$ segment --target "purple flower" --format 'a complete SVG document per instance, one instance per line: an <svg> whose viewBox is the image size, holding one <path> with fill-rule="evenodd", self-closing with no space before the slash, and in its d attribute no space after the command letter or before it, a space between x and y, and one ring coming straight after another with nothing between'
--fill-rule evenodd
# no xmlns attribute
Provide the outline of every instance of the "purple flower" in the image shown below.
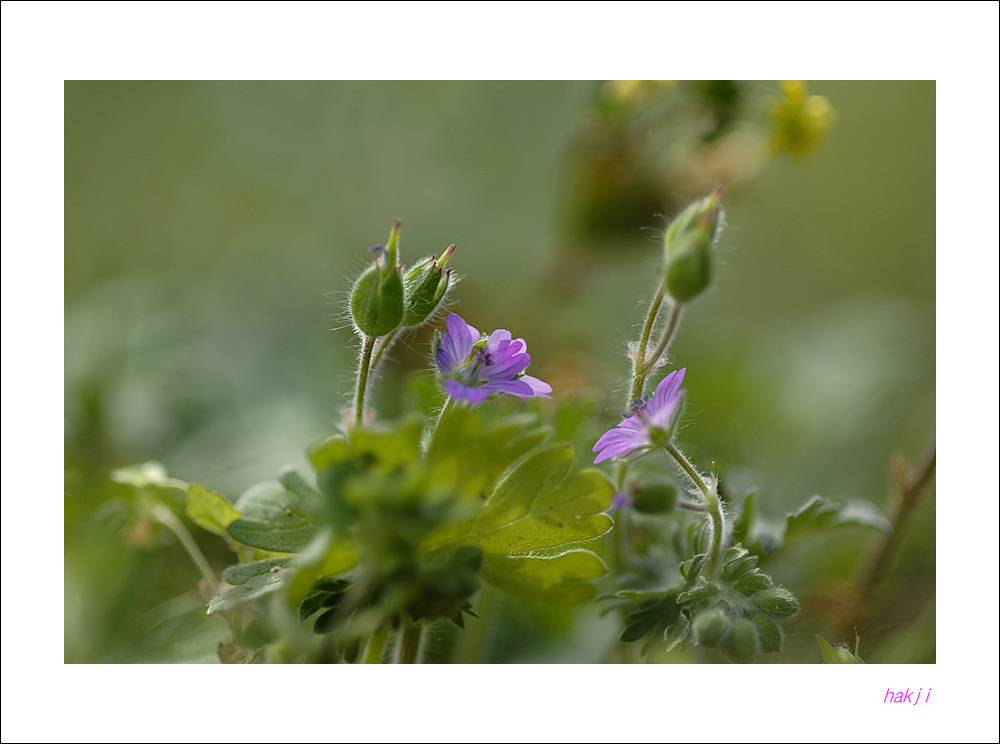
<svg viewBox="0 0 1000 744"><path fill-rule="evenodd" d="M550 398L551 385L523 373L531 360L523 339L514 339L508 330L497 330L486 337L456 314L450 314L446 319L447 330L439 340L435 354L436 363L444 376L443 386L452 399L467 399L472 404L480 403L493 393L506 393L524 398L535 396Z"/></svg>
<svg viewBox="0 0 1000 744"><path fill-rule="evenodd" d="M602 435L593 448L593 452L599 452L595 464L613 457L635 460L654 448L665 446L672 439L681 410L685 391L680 388L686 370L682 368L666 376L657 386L652 396L633 402L631 414L615 427Z"/></svg>

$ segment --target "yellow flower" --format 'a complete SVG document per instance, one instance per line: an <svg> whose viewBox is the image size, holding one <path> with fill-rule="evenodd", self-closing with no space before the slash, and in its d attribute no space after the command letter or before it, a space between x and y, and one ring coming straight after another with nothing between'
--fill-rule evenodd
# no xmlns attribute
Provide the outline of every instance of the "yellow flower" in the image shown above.
<svg viewBox="0 0 1000 744"><path fill-rule="evenodd" d="M826 97L816 95L807 95L807 89L804 81L782 81L781 86L782 98L773 101L768 113L773 125L771 140L771 149L774 154L788 152L795 157L803 157L809 154L822 143L827 132L834 123L836 114Z"/></svg>

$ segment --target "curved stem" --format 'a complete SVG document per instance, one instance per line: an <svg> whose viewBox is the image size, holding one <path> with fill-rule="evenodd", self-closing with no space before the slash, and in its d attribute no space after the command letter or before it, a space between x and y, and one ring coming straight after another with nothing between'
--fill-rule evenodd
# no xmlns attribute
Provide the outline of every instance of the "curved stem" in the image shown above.
<svg viewBox="0 0 1000 744"><path fill-rule="evenodd" d="M371 371L376 371L384 355L400 336L403 329L396 329L398 330L382 337L382 339L374 353L370 366Z"/></svg>
<svg viewBox="0 0 1000 744"><path fill-rule="evenodd" d="M694 484L702 493L705 498L708 499L712 490L699 473L685 456L677 448L672 441L666 445L666 449L677 462Z"/></svg>
<svg viewBox="0 0 1000 744"><path fill-rule="evenodd" d="M626 410L635 398L641 397L648 372L645 371L646 364L646 353L656 318L664 298L664 291L661 284L657 289L646 316L634 359L629 399L626 403Z"/></svg>
<svg viewBox="0 0 1000 744"><path fill-rule="evenodd" d="M152 507L152 515L176 536L193 562L205 579L214 593L218 593L220 589L220 584L213 571L185 525L165 506L158 504Z"/></svg>
<svg viewBox="0 0 1000 744"><path fill-rule="evenodd" d="M677 503L677 508L685 509L690 511L701 512L703 513L708 511L706 504L698 504L679 499Z"/></svg>
<svg viewBox="0 0 1000 744"><path fill-rule="evenodd" d="M671 441L665 448L701 492L705 500L703 511L707 512L712 525L709 559L711 565L716 566L722 551L722 544L725 526L721 502L714 483L710 485Z"/></svg>
<svg viewBox="0 0 1000 744"><path fill-rule="evenodd" d="M669 345L678 326L683 306L679 302L672 305L666 328L654 352L650 355L647 367L644 371L646 375L653 371L652 365L665 354L669 347Z"/></svg>
<svg viewBox="0 0 1000 744"><path fill-rule="evenodd" d="M628 519L626 510L620 509L615 513L612 534L614 570L615 574L621 574L626 568ZM616 475L616 492L623 492L625 479L629 465L628 461L623 461L618 464Z"/></svg>
<svg viewBox="0 0 1000 744"><path fill-rule="evenodd" d="M371 362L372 354L375 342L375 338L366 336L363 343L362 350L359 361L358 378L357 390L355 400L355 409L356 423L360 425L362 422L367 384L371 367Z"/></svg>
<svg viewBox="0 0 1000 744"><path fill-rule="evenodd" d="M419 659L419 653L423 630L423 624L419 623L407 623L400 632L399 638L397 642L396 663L418 663Z"/></svg>

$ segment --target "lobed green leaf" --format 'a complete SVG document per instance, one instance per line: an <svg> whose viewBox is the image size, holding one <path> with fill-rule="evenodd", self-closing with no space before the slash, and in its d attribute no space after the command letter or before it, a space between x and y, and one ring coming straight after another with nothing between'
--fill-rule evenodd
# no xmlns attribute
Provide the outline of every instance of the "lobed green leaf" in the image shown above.
<svg viewBox="0 0 1000 744"><path fill-rule="evenodd" d="M428 449L426 464L431 484L453 487L459 499L487 498L494 489L501 476L520 458L545 440L550 433L547 428L533 427L535 420L533 416L510 416L493 423L488 423L473 409L455 405L443 416Z"/></svg>

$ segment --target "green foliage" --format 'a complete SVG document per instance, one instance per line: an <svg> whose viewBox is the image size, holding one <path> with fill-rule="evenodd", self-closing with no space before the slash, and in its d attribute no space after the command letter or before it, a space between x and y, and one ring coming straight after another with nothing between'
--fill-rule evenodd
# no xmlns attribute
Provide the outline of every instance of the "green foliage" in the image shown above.
<svg viewBox="0 0 1000 744"><path fill-rule="evenodd" d="M283 469L277 481L251 487L238 501L239 516L228 523L227 534L241 545L296 555L230 567L222 576L229 585L209 604L212 612L226 611L285 587L284 596L303 620L316 614L316 633L338 632L347 640L389 625L446 618L461 628L472 609L471 598L485 580L512 594L571 605L591 599L607 567L598 555L578 545L607 533L612 523L605 513L614 492L608 479L593 468L571 474L572 448L560 445L535 451L550 433L533 416L515 415L495 419L469 408L451 407L442 417L423 455L421 421L407 418L393 426L353 428L348 436L334 435L310 449L309 458L318 471L318 490L295 470ZM215 509L204 521L214 529L227 519L219 495L198 487L196 514Z"/></svg>
<svg viewBox="0 0 1000 744"><path fill-rule="evenodd" d="M871 528L886 532L890 530L890 525L883 515L869 502L859 501L844 503L836 502L816 495L795 511L788 513L783 521L775 525L765 522L759 518L757 505L758 493L750 492L743 500L741 516L735 522L733 531L734 539L739 539L759 553L772 555L781 549L785 542L815 536L840 527L855 526Z"/></svg>
<svg viewBox="0 0 1000 744"><path fill-rule="evenodd" d="M202 486L192 484L187 487L187 494L186 513L193 522L204 529L220 536L228 537L228 526L241 517L240 512L231 505L221 495Z"/></svg>
<svg viewBox="0 0 1000 744"><path fill-rule="evenodd" d="M534 417L527 415L512 415L497 421L488 421L471 408L452 406L440 420L430 445L425 466L430 472L430 478L435 482L452 484L458 499L486 499L493 491L499 478L521 457L533 449L548 437L550 430L536 426Z"/></svg>
<svg viewBox="0 0 1000 744"><path fill-rule="evenodd" d="M477 545L485 554L485 578L498 586L530 597L582 602L593 594L566 587L563 582L587 581L603 574L603 563L595 554L579 549L566 558L567 547L599 537L612 527L611 519L603 513L610 505L613 489L608 479L596 470L584 470L568 476L573 454L569 446L555 446L546 449L521 462L497 487L478 513L457 523L442 526L428 536L423 548L432 553L461 545ZM527 555L536 551L549 551L543 556Z"/></svg>
<svg viewBox="0 0 1000 744"><path fill-rule="evenodd" d="M296 553L303 549L314 537L317 531L318 512L320 505L319 492L307 482L301 474L294 470L286 469L279 474L278 482L261 483L248 489L237 501L237 508L241 516L229 524L227 529L229 536L241 544L263 550L286 553Z"/></svg>
<svg viewBox="0 0 1000 744"><path fill-rule="evenodd" d="M235 585L215 596L210 602L208 608L209 614L228 611L248 602L262 597L279 589L287 573L289 563L289 559L267 559L248 564L233 566L222 573L223 581Z"/></svg>
<svg viewBox="0 0 1000 744"><path fill-rule="evenodd" d="M484 579L503 590L519 596L567 605L578 604L594 598L597 588L593 581L606 575L607 568L602 559L589 550L573 549L549 557L509 556L498 555L491 557L484 567Z"/></svg>
<svg viewBox="0 0 1000 744"><path fill-rule="evenodd" d="M778 621L794 615L800 607L793 594L782 587L774 587L772 578L757 567L758 558L738 543L723 554L718 566L713 566L708 553L699 553L677 564L678 581L663 589L647 591L625 588L618 591L612 605L626 607L626 626L620 638L624 643L650 637L647 647L659 636L672 648L686 641L705 647L717 648L730 660L739 663L755 662L761 654L782 651L785 637ZM682 554L702 544L701 535L688 529L684 540L677 542Z"/></svg>
<svg viewBox="0 0 1000 744"><path fill-rule="evenodd" d="M786 516L785 540L836 527L848 525L857 525L874 528L886 532L891 529L890 524L874 506L867 502L858 501L845 504L834 502L816 495L812 499L795 512Z"/></svg>

